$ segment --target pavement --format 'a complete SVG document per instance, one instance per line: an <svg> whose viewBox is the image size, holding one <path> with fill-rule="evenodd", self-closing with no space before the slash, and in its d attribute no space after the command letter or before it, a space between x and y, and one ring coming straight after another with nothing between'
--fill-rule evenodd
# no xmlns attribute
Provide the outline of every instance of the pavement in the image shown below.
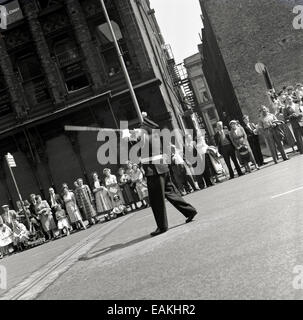
<svg viewBox="0 0 303 320"><path fill-rule="evenodd" d="M213 187L189 195L184 198L198 209L199 214L192 223L186 224L183 216L168 203L169 231L157 237L151 238L148 234L155 229L155 222L150 208L122 217L110 222L97 225L89 229L4 259L0 263L7 268L8 278L6 291L0 289L0 299L32 299L45 300L64 299L133 300L158 299L162 300L175 299L302 299L303 292L296 277L303 263L303 156L296 156L287 161L275 165L269 164L260 170L236 179L220 183Z"/></svg>

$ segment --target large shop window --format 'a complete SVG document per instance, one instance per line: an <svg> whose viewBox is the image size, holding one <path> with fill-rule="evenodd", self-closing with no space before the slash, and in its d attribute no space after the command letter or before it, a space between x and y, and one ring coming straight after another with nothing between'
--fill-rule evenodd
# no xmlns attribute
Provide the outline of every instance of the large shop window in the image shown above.
<svg viewBox="0 0 303 320"><path fill-rule="evenodd" d="M88 87L90 84L88 77L84 69L82 61L82 57L79 49L73 41L66 39L66 40L58 42L54 47L57 63L61 71L62 76L67 90L70 93L77 91L84 88Z"/></svg>
<svg viewBox="0 0 303 320"><path fill-rule="evenodd" d="M109 76L112 76L121 71L119 60L114 44L112 36L110 32L109 26L106 22L96 27L96 32L97 38L99 43L100 51L104 58ZM113 28L121 50L123 54L124 60L127 67L131 66L131 60L128 51L127 46L123 37L123 35L119 26L115 21L111 21Z"/></svg>
<svg viewBox="0 0 303 320"><path fill-rule="evenodd" d="M4 116L12 112L12 110L10 98L9 91L5 82L4 77L0 72L0 116Z"/></svg>
<svg viewBox="0 0 303 320"><path fill-rule="evenodd" d="M49 101L50 97L46 80L42 71L40 63L38 57L34 55L28 55L22 57L18 59L17 63L18 69L22 82L27 100L31 105L37 105L41 103Z"/></svg>

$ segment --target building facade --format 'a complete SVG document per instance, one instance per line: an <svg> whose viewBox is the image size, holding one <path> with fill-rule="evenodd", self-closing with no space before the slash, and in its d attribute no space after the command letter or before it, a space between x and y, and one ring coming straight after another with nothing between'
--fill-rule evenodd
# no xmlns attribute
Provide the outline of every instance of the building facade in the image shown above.
<svg viewBox="0 0 303 320"><path fill-rule="evenodd" d="M293 25L293 21L296 15L292 12L295 5L303 4L298 0L291 1L275 0L256 0L252 1L242 0L227 1L215 0L200 0L202 11L203 26L201 52L203 56L203 64L204 72L211 90L219 115L223 118L223 112L227 112L226 118L241 118L243 114L248 114L252 120L257 121L257 109L262 104L269 104L264 77L255 71L255 63L260 62L267 66L276 91L287 85L302 82L303 76L302 62L303 36L302 30L296 30Z"/></svg>
<svg viewBox="0 0 303 320"><path fill-rule="evenodd" d="M138 122L137 117L118 59L99 0L18 0L24 18L0 32L0 153L1 158L0 175L0 203L9 202L13 204L17 197L4 160L4 155L9 151L15 158L17 166L14 170L22 195L27 198L30 193L38 193L47 197L48 188L53 185L59 193L62 183L68 183L72 188L74 179L81 176L91 185L91 172L96 171L101 173L103 169L97 161L97 151L100 146L96 132L65 132L64 125L90 126L108 128L116 128L120 120L127 120L132 126ZM147 112L151 118L162 127L171 128L183 128L182 119L178 116L182 108L173 90L172 81L166 61L163 46L164 41L157 25L154 11L150 7L149 1L122 0L106 1L106 5L142 110Z"/></svg>
<svg viewBox="0 0 303 320"><path fill-rule="evenodd" d="M202 58L200 53L197 53L189 57L184 60L184 65L187 70L188 77L191 83L194 93L198 111L203 117L209 136L214 137L216 124L219 120L218 112L217 111L209 88L203 71L202 64Z"/></svg>

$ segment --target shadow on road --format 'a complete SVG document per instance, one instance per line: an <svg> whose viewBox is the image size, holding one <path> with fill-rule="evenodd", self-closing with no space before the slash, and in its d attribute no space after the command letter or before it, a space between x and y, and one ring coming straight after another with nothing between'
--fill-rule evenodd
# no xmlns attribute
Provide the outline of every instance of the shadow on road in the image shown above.
<svg viewBox="0 0 303 320"><path fill-rule="evenodd" d="M78 260L79 261L86 261L94 259L110 253L124 248L129 247L138 243L153 239L150 235L146 235L144 236L143 236L125 243L118 244L104 248L94 251L93 252L86 255L81 256ZM174 226L169 229L170 230L180 227L184 225L184 223Z"/></svg>

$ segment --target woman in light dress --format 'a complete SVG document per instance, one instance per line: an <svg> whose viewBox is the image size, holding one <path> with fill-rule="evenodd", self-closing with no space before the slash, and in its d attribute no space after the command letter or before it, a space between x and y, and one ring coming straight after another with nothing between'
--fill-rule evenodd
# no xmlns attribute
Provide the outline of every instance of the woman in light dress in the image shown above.
<svg viewBox="0 0 303 320"><path fill-rule="evenodd" d="M13 250L12 248L13 242L13 233L11 229L5 224L4 225L3 220L1 216L0 217L0 259L1 259L6 255L10 253L10 249Z"/></svg>
<svg viewBox="0 0 303 320"><path fill-rule="evenodd" d="M44 231L47 235L49 240L54 239L55 237L55 231L57 227L53 218L51 209L47 201L42 199L40 195L36 195L36 201L35 210L37 215L38 215Z"/></svg>
<svg viewBox="0 0 303 320"><path fill-rule="evenodd" d="M144 176L142 172L137 164L133 164L132 169L133 169L131 177L132 182L135 184L135 187L139 198L142 202L145 207L149 206L148 205L148 190L146 181L144 180Z"/></svg>
<svg viewBox="0 0 303 320"><path fill-rule="evenodd" d="M94 187L93 192L95 196L96 206L97 212L100 213L105 213L113 209L113 205L108 190L102 185L101 185L98 174L95 172L93 173Z"/></svg>
<svg viewBox="0 0 303 320"><path fill-rule="evenodd" d="M118 184L116 176L111 174L111 170L106 168L106 169L103 170L103 172L105 176L105 185L108 191L112 201L115 206L118 205L117 200L116 202L117 196L119 197L119 205L125 203L119 184Z"/></svg>
<svg viewBox="0 0 303 320"><path fill-rule="evenodd" d="M251 171L250 167L249 162L252 162L257 170L259 170L259 167L256 162L250 146L248 141L246 132L242 126L238 124L236 120L232 120L230 123L231 130L230 131L230 138L233 144L236 149L236 153L239 160L242 165L244 165L246 172L250 173ZM246 147L247 152L247 156L241 154L241 147L243 150L243 145L245 149Z"/></svg>
<svg viewBox="0 0 303 320"><path fill-rule="evenodd" d="M81 227L86 230L86 227L82 219L79 209L77 205L75 196L73 192L69 190L68 186L64 184L63 191L63 198L65 205L66 211L70 220L71 224L75 224L77 229L81 229Z"/></svg>

